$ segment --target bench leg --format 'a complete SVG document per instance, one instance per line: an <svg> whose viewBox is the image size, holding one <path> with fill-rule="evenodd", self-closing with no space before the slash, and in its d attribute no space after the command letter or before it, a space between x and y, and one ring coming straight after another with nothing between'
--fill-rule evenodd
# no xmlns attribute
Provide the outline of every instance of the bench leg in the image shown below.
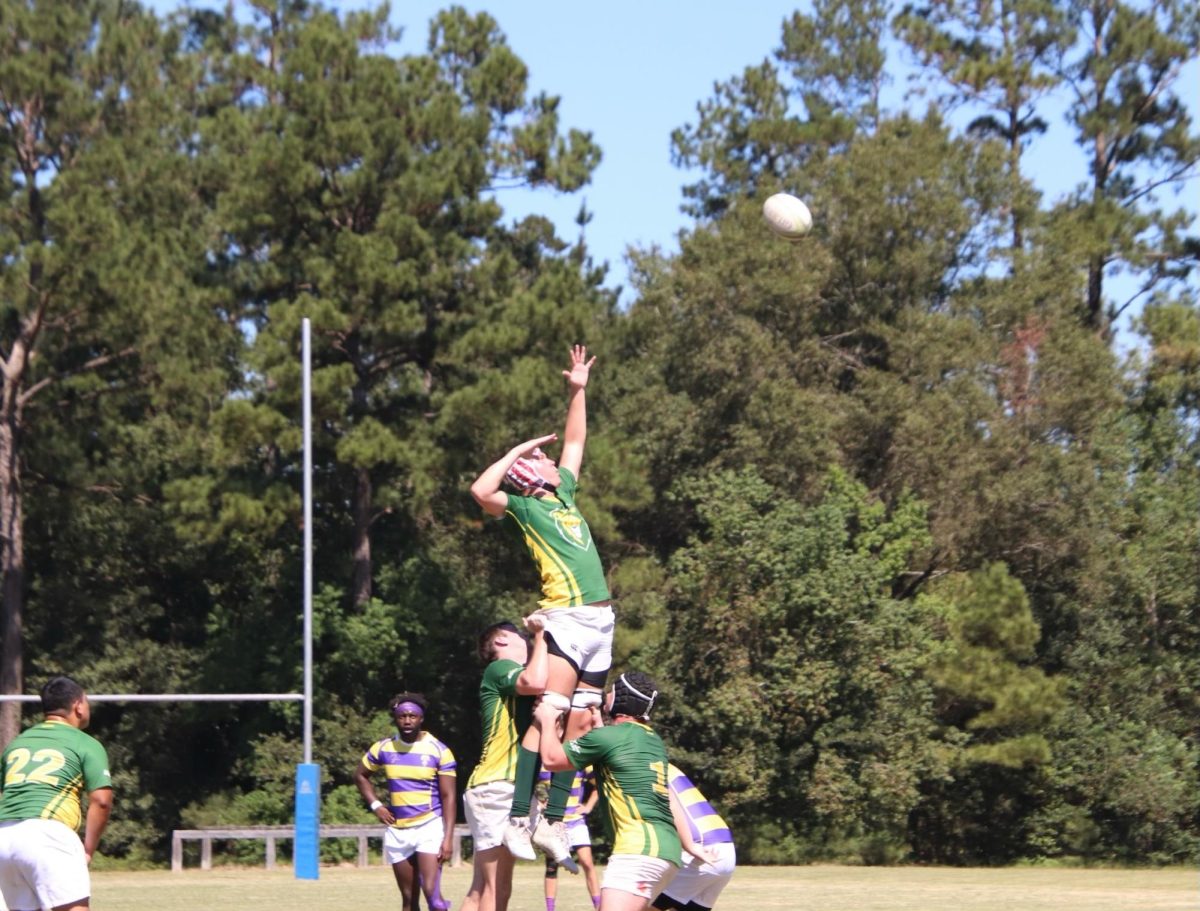
<svg viewBox="0 0 1200 911"><path fill-rule="evenodd" d="M271 870L275 869L276 863L276 840L274 836L267 836L265 840L266 841L265 856L265 865L267 870Z"/></svg>
<svg viewBox="0 0 1200 911"><path fill-rule="evenodd" d="M201 869L206 871L211 870L212 864L212 838L201 838Z"/></svg>

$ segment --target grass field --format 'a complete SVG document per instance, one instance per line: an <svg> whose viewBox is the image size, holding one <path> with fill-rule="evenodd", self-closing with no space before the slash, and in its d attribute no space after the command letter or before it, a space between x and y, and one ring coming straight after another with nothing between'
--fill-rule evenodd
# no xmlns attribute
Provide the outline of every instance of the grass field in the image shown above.
<svg viewBox="0 0 1200 911"><path fill-rule="evenodd" d="M1200 875L1194 870L1099 870L1023 868L1003 869L952 869L948 868L807 866L803 867L740 867L717 906L720 911L983 911L1195 911L1200 908ZM401 907L389 869L374 865L369 868L322 868L318 881L296 881L289 868L274 870L220 867L208 872L190 869L183 872L93 873L93 909L100 911L324 911ZM510 911L544 911L540 866L520 864L517 869ZM582 878L560 873L558 911L592 911ZM469 884L469 866L444 871L442 892L457 908Z"/></svg>

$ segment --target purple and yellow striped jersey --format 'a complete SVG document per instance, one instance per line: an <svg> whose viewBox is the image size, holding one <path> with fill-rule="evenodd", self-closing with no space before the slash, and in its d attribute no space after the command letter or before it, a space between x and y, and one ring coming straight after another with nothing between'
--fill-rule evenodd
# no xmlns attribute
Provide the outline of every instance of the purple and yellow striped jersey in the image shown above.
<svg viewBox="0 0 1200 911"><path fill-rule="evenodd" d="M584 799L585 787L595 789L595 783L594 775L591 765L585 769L576 771L572 784L571 791L564 810L563 822L568 824L583 819L582 804ZM553 773L544 769L539 774L539 781L549 783Z"/></svg>
<svg viewBox="0 0 1200 911"><path fill-rule="evenodd" d="M709 845L733 842L731 831L725 822L699 790L680 769L671 763L668 767L669 786L679 801L687 818L692 838L701 845Z"/></svg>
<svg viewBox="0 0 1200 911"><path fill-rule="evenodd" d="M452 752L446 745L429 733L422 731L411 744L398 737L384 739L372 745L362 757L362 766L371 772L383 768L387 777L388 793L387 805L395 818L394 827L408 828L420 825L442 815L442 804L438 781L439 776L456 777L456 762Z"/></svg>

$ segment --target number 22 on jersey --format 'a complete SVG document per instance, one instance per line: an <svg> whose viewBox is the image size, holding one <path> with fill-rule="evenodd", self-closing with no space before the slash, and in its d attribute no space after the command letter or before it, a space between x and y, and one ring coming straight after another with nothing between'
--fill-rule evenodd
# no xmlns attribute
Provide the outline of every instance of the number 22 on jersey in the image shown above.
<svg viewBox="0 0 1200 911"><path fill-rule="evenodd" d="M53 749L41 749L34 753L24 748L15 748L8 754L8 764L4 780L5 787L27 781L53 786L58 785L59 779L54 773L60 770L65 764L65 759L62 753ZM31 763L36 763L27 773L24 768Z"/></svg>

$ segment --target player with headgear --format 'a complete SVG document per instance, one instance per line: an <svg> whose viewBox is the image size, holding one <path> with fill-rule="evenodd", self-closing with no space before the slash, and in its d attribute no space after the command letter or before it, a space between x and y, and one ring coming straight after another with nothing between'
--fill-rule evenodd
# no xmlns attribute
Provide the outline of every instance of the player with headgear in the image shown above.
<svg viewBox="0 0 1200 911"><path fill-rule="evenodd" d="M566 737L577 737L588 729L590 716L598 707L611 662L615 616L604 570L588 526L576 503L577 483L587 437L586 389L595 357L588 358L586 346L573 346L569 368L562 372L568 383L568 405L560 457L556 464L541 448L557 439L556 433L523 442L486 468L471 486L472 496L488 514L511 522L519 531L540 574L543 598L530 620L544 626L548 655L548 680L542 702L566 717ZM576 872L562 818L574 776L570 773L553 777L550 798L542 818L535 827L530 816L538 766L538 734L534 728L520 746L511 827L505 842L517 857L534 859L530 838L562 866Z"/></svg>
<svg viewBox="0 0 1200 911"><path fill-rule="evenodd" d="M644 911L652 899L673 880L681 865L683 849L709 863L717 858L691 837L685 818L670 797L667 773L669 762L664 742L648 723L659 692L652 679L644 673L629 671L617 677L604 699L612 724L592 729L580 737L563 742L558 736L554 708L541 703L534 711L534 723L541 729L540 754L544 766L553 771L593 767L614 840L602 884L600 911Z"/></svg>

